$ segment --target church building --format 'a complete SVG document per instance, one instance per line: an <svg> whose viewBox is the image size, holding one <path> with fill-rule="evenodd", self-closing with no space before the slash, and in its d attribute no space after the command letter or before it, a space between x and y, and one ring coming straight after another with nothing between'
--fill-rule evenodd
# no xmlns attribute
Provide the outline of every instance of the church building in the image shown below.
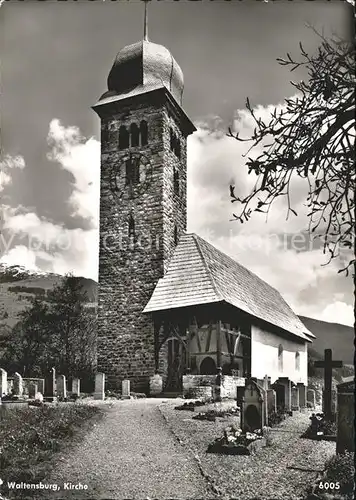
<svg viewBox="0 0 356 500"><path fill-rule="evenodd" d="M186 233L187 219L187 137L197 129L182 108L183 87L183 72L170 52L163 46L148 41L146 29L144 39L120 50L110 71L107 82L108 89L93 107L101 121L100 253L99 262L97 370L106 373L108 388L119 389L123 379L130 379L132 390L149 393L150 380L157 372L163 378L163 392L180 392L199 384L203 386L202 377L215 379L217 374L232 388L243 385L246 378L265 379L284 388L281 397L290 402L291 386L299 386L303 393L307 384L307 347L313 337L277 291L255 275L197 235Z"/></svg>

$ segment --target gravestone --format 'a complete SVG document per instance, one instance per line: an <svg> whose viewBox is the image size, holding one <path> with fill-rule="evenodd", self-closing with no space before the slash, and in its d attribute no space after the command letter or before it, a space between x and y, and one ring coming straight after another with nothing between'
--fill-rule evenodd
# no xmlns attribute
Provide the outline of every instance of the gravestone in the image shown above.
<svg viewBox="0 0 356 500"><path fill-rule="evenodd" d="M266 419L263 392L263 388L258 385L254 380L249 379L246 382L244 395L241 406L241 427L243 431L253 431L257 429L261 429L265 424Z"/></svg>
<svg viewBox="0 0 356 500"><path fill-rule="evenodd" d="M299 391L297 387L292 387L291 392L291 409L294 410L298 410L300 409L299 400Z"/></svg>
<svg viewBox="0 0 356 500"><path fill-rule="evenodd" d="M4 369L0 368L1 375L0 382L0 397L7 395L8 391L7 382L7 373Z"/></svg>
<svg viewBox="0 0 356 500"><path fill-rule="evenodd" d="M315 361L313 365L317 368L324 368L324 381L323 404L323 411L325 415L325 420L332 420L334 415L332 409L332 368L342 367L343 365L342 361L336 361L332 359L332 349L324 349L324 360L320 361Z"/></svg>
<svg viewBox="0 0 356 500"><path fill-rule="evenodd" d="M80 379L78 378L73 378L72 383L72 394L76 395L78 398L80 395Z"/></svg>
<svg viewBox="0 0 356 500"><path fill-rule="evenodd" d="M53 400L56 394L56 371L54 367L53 367L48 374L45 379L44 390L44 394L47 400Z"/></svg>
<svg viewBox="0 0 356 500"><path fill-rule="evenodd" d="M355 450L355 387L354 377L349 377L351 379L337 385L338 410L337 415L337 436L336 451L338 454L343 453L346 451L354 452Z"/></svg>
<svg viewBox="0 0 356 500"><path fill-rule="evenodd" d="M150 378L150 387L149 392L151 396L153 396L161 394L163 390L163 380L161 375L157 373L151 377Z"/></svg>
<svg viewBox="0 0 356 500"><path fill-rule="evenodd" d="M277 394L277 405L283 408L287 411L291 411L291 393L292 385L291 380L287 377L281 377L277 380L277 384L283 386L284 392L284 404L279 404L278 399L278 391ZM280 395L282 395L280 389L277 389L280 391Z"/></svg>
<svg viewBox="0 0 356 500"><path fill-rule="evenodd" d="M64 399L67 397L66 388L66 379L65 375L59 375L57 378L56 382L57 384L57 396Z"/></svg>
<svg viewBox="0 0 356 500"><path fill-rule="evenodd" d="M125 378L122 382L122 397L125 398L130 398L130 380L126 379Z"/></svg>
<svg viewBox="0 0 356 500"><path fill-rule="evenodd" d="M29 383L28 388L28 392L29 398L33 399L38 391L38 385L34 383Z"/></svg>
<svg viewBox="0 0 356 500"><path fill-rule="evenodd" d="M14 385L13 387L14 391L14 395L21 397L22 397L23 393L23 383L22 376L17 372L15 372L14 377Z"/></svg>
<svg viewBox="0 0 356 500"><path fill-rule="evenodd" d="M297 388L299 392L299 404L301 408L305 408L306 407L307 399L307 393L306 395L307 387L302 383L297 383Z"/></svg>
<svg viewBox="0 0 356 500"><path fill-rule="evenodd" d="M307 389L307 401L311 404L314 409L316 405L316 397L315 390L313 389Z"/></svg>
<svg viewBox="0 0 356 500"><path fill-rule="evenodd" d="M285 408L285 386L278 383L275 383L273 386L276 393L276 403L278 408Z"/></svg>
<svg viewBox="0 0 356 500"><path fill-rule="evenodd" d="M95 386L94 399L99 400L104 400L105 398L105 374L103 373L97 373L95 377Z"/></svg>
<svg viewBox="0 0 356 500"><path fill-rule="evenodd" d="M267 392L266 397L267 395L267 406L268 414L275 413L277 410L277 405L276 392L272 389L268 389Z"/></svg>

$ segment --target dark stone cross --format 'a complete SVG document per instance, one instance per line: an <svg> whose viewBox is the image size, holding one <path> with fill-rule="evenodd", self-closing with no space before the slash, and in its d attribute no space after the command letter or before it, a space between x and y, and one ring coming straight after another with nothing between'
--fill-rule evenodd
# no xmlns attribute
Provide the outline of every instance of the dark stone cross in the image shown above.
<svg viewBox="0 0 356 500"><path fill-rule="evenodd" d="M330 420L332 416L332 368L339 368L343 366L343 361L338 361L332 360L332 349L324 349L324 360L320 361L315 361L313 365L317 368L324 368L324 413L326 419Z"/></svg>

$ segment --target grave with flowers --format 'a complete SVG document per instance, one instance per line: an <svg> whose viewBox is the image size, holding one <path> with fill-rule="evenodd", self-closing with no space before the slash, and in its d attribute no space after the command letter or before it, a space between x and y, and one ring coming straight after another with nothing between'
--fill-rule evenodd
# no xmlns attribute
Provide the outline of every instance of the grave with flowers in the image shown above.
<svg viewBox="0 0 356 500"><path fill-rule="evenodd" d="M215 421L217 417L218 418L224 418L230 416L239 416L240 411L238 407L229 407L231 408L221 409L210 409L204 412L200 412L192 417L192 418L196 420L200 420Z"/></svg>
<svg viewBox="0 0 356 500"><path fill-rule="evenodd" d="M262 447L266 445L266 440L261 429L257 429L253 432L243 432L242 429L234 425L230 425L225 429L222 437L217 439L208 446L207 453L212 453L234 455L250 455L254 453Z"/></svg>
<svg viewBox="0 0 356 500"><path fill-rule="evenodd" d="M304 434L303 437L311 439L320 440L336 441L336 423L326 419L324 413L312 413L310 419L311 423L307 430Z"/></svg>

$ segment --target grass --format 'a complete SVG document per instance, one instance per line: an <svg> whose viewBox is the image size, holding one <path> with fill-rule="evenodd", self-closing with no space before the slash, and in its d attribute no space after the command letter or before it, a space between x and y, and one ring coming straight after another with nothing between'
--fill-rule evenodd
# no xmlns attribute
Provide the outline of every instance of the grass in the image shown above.
<svg viewBox="0 0 356 500"><path fill-rule="evenodd" d="M24 490L7 490L7 481L38 483L46 478L52 468L57 452L61 451L86 430L95 421L103 415L103 411L96 406L91 406L83 404L62 404L57 406L30 407L26 409L9 410L1 414L0 453L0 465L1 477L3 481L2 492L5 496L18 497L25 494ZM26 491L26 497L31 495L31 491Z"/></svg>
<svg viewBox="0 0 356 500"><path fill-rule="evenodd" d="M314 470L322 467L326 459L334 452L335 444L328 442L317 442L299 438L308 425L308 415L300 413L293 417L288 417L271 429L269 442L264 445L260 440L262 447L257 446L255 453L248 455L228 455L207 453L208 446L223 435L224 429L230 425L240 425L238 416L228 415L222 418L216 418L215 422L193 419L193 414L186 412L173 410L174 402L161 404L160 410L177 439L199 459L201 468L224 498L235 498L241 500L290 500L305 498L308 486L313 483L315 476ZM198 409L203 412L209 409L209 405Z"/></svg>
<svg viewBox="0 0 356 500"><path fill-rule="evenodd" d="M326 475L327 481L332 482L340 482L340 493L351 496L353 492L354 486L355 469L354 462L354 453L350 452L345 452L345 453L336 455L329 459L326 464Z"/></svg>

